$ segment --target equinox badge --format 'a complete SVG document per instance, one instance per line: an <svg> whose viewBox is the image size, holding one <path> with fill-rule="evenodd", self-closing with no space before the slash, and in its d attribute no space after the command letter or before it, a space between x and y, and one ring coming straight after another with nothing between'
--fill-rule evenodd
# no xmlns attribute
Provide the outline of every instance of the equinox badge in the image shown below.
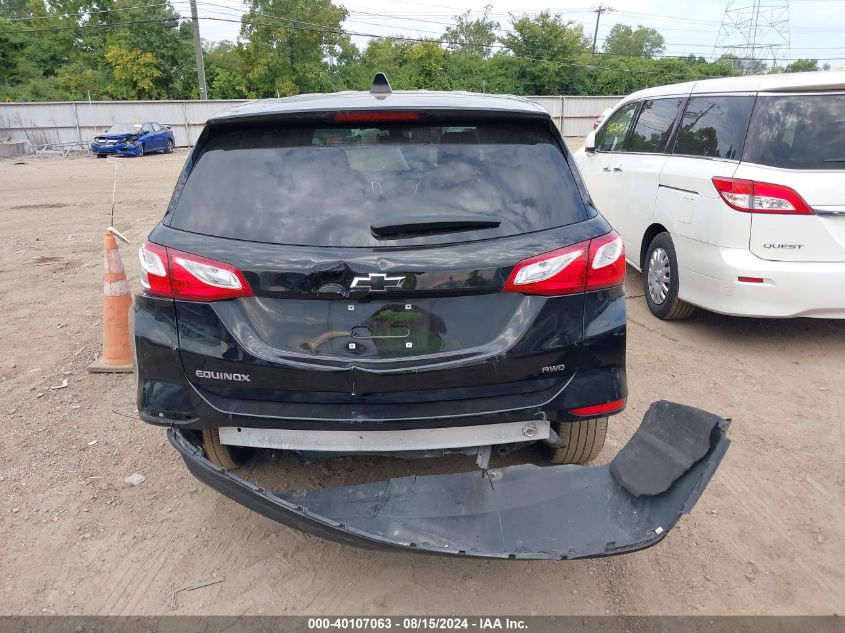
<svg viewBox="0 0 845 633"><path fill-rule="evenodd" d="M224 380L242 382L251 382L249 374L214 371L202 370L196 370L195 375L199 378L206 378L218 380Z"/></svg>
<svg viewBox="0 0 845 633"><path fill-rule="evenodd" d="M405 276L392 276L382 273L371 273L366 276L356 276L351 283L350 289L355 290L367 290L371 292L385 292L389 289L396 289L401 287L405 279Z"/></svg>

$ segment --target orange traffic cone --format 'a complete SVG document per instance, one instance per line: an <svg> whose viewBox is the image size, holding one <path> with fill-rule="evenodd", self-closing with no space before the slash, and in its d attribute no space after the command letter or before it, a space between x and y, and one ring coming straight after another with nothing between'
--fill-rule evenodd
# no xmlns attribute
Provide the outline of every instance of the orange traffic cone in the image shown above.
<svg viewBox="0 0 845 633"><path fill-rule="evenodd" d="M128 283L113 230L110 226L104 236L104 298L103 321L103 356L88 367L88 371L94 373L133 372L129 327L129 312L132 302Z"/></svg>

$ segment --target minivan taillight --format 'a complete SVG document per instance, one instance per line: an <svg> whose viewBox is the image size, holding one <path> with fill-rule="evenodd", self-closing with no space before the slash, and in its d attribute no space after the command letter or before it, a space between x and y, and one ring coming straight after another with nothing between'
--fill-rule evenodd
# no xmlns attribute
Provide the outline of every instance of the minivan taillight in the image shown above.
<svg viewBox="0 0 845 633"><path fill-rule="evenodd" d="M712 182L723 200L732 208L741 212L773 214L813 214L814 212L798 193L789 187L770 183L719 177L713 177Z"/></svg>
<svg viewBox="0 0 845 633"><path fill-rule="evenodd" d="M238 269L226 263L169 248L147 241L139 250L139 256L141 267L141 281L146 293L150 295L190 301L214 301L254 295L250 286Z"/></svg>
<svg viewBox="0 0 845 633"><path fill-rule="evenodd" d="M547 296L557 296L607 288L622 285L624 280L625 268L624 250L621 238L614 230L605 235L520 261L514 267L502 291Z"/></svg>

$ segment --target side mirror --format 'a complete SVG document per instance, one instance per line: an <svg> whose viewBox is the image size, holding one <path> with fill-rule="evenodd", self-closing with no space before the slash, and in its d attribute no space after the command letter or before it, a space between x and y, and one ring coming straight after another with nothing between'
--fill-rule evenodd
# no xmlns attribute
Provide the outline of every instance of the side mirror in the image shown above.
<svg viewBox="0 0 845 633"><path fill-rule="evenodd" d="M595 131L590 131L586 137L584 143L584 148L585 152L591 153L595 152L595 145L596 147L595 138L596 134Z"/></svg>

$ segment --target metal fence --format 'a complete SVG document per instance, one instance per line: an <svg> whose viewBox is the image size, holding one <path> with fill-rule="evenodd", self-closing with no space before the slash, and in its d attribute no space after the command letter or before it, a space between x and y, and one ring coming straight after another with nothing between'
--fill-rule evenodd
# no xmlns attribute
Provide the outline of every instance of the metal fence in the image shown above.
<svg viewBox="0 0 845 633"><path fill-rule="evenodd" d="M584 137L591 131L595 119L607 109L619 102L624 97L618 96L533 96L528 98L537 103L549 112L564 137Z"/></svg>
<svg viewBox="0 0 845 633"><path fill-rule="evenodd" d="M217 100L213 101L99 101L0 103L0 139L26 140L32 148L55 147L86 147L94 136L117 122L131 122L154 121L171 126L177 146L190 146L195 143L207 119L221 111L245 102L244 100ZM592 123L599 114L619 101L621 97L549 96L528 97L544 107L551 115L564 136L585 136L592 128Z"/></svg>

